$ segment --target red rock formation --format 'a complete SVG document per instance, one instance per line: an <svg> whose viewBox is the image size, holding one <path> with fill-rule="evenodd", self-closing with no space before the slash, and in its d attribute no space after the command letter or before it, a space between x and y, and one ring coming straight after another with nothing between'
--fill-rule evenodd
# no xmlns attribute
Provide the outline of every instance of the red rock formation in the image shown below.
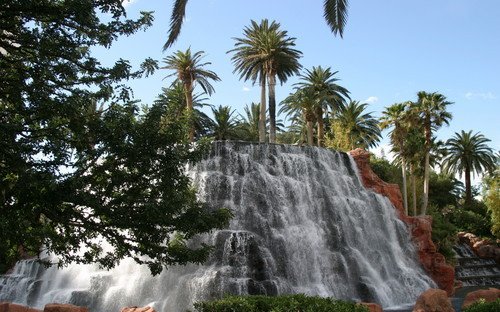
<svg viewBox="0 0 500 312"><path fill-rule="evenodd" d="M500 289L494 288L488 288L490 289L486 289L474 291L467 294L465 298L462 306L462 310L468 307L480 299L484 299L487 302L491 302L495 301L500 298Z"/></svg>
<svg viewBox="0 0 500 312"><path fill-rule="evenodd" d="M151 307L148 306L140 308L136 307L128 307L124 308L119 312L157 312Z"/></svg>
<svg viewBox="0 0 500 312"><path fill-rule="evenodd" d="M453 308L450 300L447 295L447 294L444 290L436 289L429 289L420 295L413 309L413 312L456 312Z"/></svg>
<svg viewBox="0 0 500 312"><path fill-rule="evenodd" d="M85 307L81 307L73 305L67 304L47 304L44 308L43 312L88 312L88 309Z"/></svg>
<svg viewBox="0 0 500 312"><path fill-rule="evenodd" d="M356 163L364 186L378 193L387 197L396 208L399 218L407 224L411 232L413 241L417 248L420 262L426 271L433 279L439 287L439 288L445 290L450 297L454 292L454 275L455 277L454 267L446 264L444 256L438 253L434 244L431 239L432 229L432 220L431 216L411 217L405 215L402 200L402 196L398 185L386 183L377 176L372 170L369 163L370 157L370 153L362 149L357 149L350 152Z"/></svg>
<svg viewBox="0 0 500 312"><path fill-rule="evenodd" d="M366 306L369 310L369 312L383 312L382 307L379 305L375 303L369 303L361 302L360 305Z"/></svg>
<svg viewBox="0 0 500 312"><path fill-rule="evenodd" d="M27 307L20 305L4 302L0 302L0 312L41 312L43 311Z"/></svg>
<svg viewBox="0 0 500 312"><path fill-rule="evenodd" d="M493 241L486 239L482 239L478 237L471 233L459 232L458 237L460 242L468 244L473 250L480 258L493 259L500 265L500 247L498 247L497 243Z"/></svg>

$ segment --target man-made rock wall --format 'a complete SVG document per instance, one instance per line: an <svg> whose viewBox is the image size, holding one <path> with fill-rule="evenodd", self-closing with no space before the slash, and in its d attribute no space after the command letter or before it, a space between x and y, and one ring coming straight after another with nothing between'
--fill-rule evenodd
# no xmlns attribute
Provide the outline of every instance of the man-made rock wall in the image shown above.
<svg viewBox="0 0 500 312"><path fill-rule="evenodd" d="M454 293L454 282L455 272L453 266L446 264L444 256L437 252L436 248L431 238L432 230L432 218L429 216L424 216L412 217L405 215L403 205L401 192L397 184L389 184L379 178L372 170L369 163L370 157L370 153L362 149L357 149L350 152L356 163L364 186L372 190L389 198L389 199L395 207L401 220L405 222L409 228L418 251L419 259L427 273L431 276L438 286L450 296Z"/></svg>
<svg viewBox="0 0 500 312"><path fill-rule="evenodd" d="M459 232L458 235L459 242L468 244L476 254L479 257L485 259L494 259L500 265L500 247L498 247L497 243L488 239L483 239L478 237L471 233Z"/></svg>

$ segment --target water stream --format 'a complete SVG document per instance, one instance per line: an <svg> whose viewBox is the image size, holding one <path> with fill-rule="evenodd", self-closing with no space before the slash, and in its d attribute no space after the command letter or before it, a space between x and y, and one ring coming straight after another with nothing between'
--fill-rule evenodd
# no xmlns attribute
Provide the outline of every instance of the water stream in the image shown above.
<svg viewBox="0 0 500 312"><path fill-rule="evenodd" d="M153 278L147 269L127 260L111 271L103 271L94 266L73 265L61 270L54 268L44 269L34 261L20 261L12 274L0 278L0 299L40 307L50 302L67 302L90 307L91 311L119 311L121 307L151 305L158 311L185 311L193 302L220 297L225 293L273 295L291 293L301 293L354 300L372 301L387 307L413 303L419 294L435 285L420 266L406 226L397 218L395 210L387 198L366 189L361 185L353 160L346 154L313 147L303 147L232 142L215 142L210 156L188 172L198 187L200 198L214 206L231 208L234 214L229 229L215 232L199 239L217 247L207 264L172 267Z"/></svg>

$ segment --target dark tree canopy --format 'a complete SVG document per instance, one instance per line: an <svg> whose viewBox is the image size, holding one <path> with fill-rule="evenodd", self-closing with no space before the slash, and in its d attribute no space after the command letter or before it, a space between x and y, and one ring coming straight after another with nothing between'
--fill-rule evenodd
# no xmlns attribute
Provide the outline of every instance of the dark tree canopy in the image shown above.
<svg viewBox="0 0 500 312"><path fill-rule="evenodd" d="M210 246L187 247L186 239L225 225L230 217L230 211L209 209L198 201L184 170L186 164L202 157L202 144L195 149L186 142L186 126L177 119L169 118L169 108L159 103L140 114L137 103L131 100L131 91L124 83L128 80L148 75L158 67L156 61L147 58L137 71L126 61L121 59L108 68L90 55L93 46L109 47L119 36L132 34L151 25L154 16L146 11L136 20L127 20L120 0L3 0L0 10L0 263L16 259L21 252L38 253L41 246L58 255L62 265L72 261L83 263L97 262L106 267L111 267L124 257L130 256L139 262L146 262L155 274L168 264L204 261Z"/></svg>

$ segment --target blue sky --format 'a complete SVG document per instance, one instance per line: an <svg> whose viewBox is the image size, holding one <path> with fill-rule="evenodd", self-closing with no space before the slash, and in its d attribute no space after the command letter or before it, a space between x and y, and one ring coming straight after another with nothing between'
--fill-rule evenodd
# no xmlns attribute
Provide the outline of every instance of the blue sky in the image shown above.
<svg viewBox="0 0 500 312"><path fill-rule="evenodd" d="M338 71L339 84L350 90L352 99L370 103L369 110L379 117L383 109L393 103L416 99L417 91L439 92L455 103L450 107L453 117L450 126L441 128L436 134L444 141L460 130L480 132L492 141L490 147L500 150L500 18L500 0L426 0L412 1L390 0L351 0L348 22L343 39L333 36L323 18L322 0L190 0L181 34L175 45L166 51L162 52L169 24L169 16L173 0L135 0L125 3L129 17L135 17L139 11L155 11L155 25L143 33L119 40L110 50L100 50L97 55L108 63L119 57L130 60L135 66L147 56L160 60L177 50L186 50L189 46L194 51L203 50L206 54L205 61L213 63L208 68L216 72L223 81L214 84L216 92L207 102L214 105L229 105L241 113L246 104L259 101L260 95L258 86L242 81L234 74L228 51L234 47L234 37L242 37L243 29L252 19L258 21L264 18L277 21L296 41L296 48L304 53L300 63L306 68L319 65ZM131 83L136 97L146 104L152 103L162 87L170 85L172 78L164 79L170 72L161 69L154 76ZM277 87L277 103L289 94L298 78L292 77L283 85Z"/></svg>

